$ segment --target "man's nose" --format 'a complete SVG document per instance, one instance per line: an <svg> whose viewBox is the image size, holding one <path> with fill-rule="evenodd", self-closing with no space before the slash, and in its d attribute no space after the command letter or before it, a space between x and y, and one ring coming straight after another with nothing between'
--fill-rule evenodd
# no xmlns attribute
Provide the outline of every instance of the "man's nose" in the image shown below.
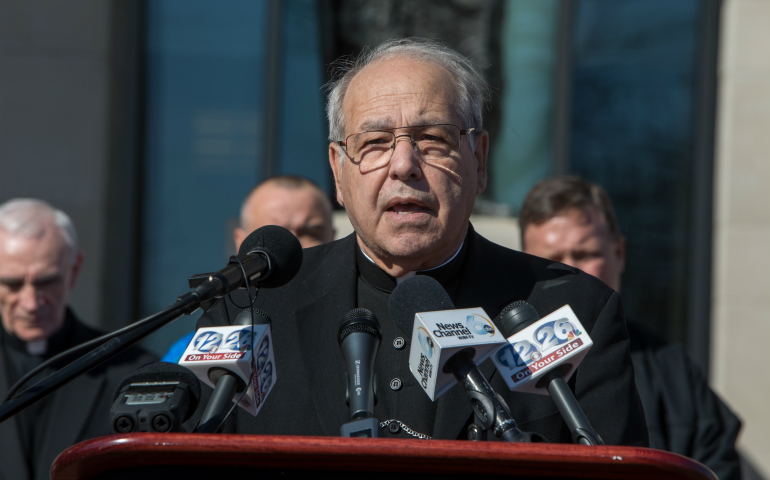
<svg viewBox="0 0 770 480"><path fill-rule="evenodd" d="M20 295L20 304L23 309L27 311L36 311L42 304L42 292L33 285L28 283L24 285L19 293Z"/></svg>
<svg viewBox="0 0 770 480"><path fill-rule="evenodd" d="M416 145L408 134L396 136L390 166L391 176L402 180L413 179L420 179L422 174L420 162L420 157L416 149Z"/></svg>

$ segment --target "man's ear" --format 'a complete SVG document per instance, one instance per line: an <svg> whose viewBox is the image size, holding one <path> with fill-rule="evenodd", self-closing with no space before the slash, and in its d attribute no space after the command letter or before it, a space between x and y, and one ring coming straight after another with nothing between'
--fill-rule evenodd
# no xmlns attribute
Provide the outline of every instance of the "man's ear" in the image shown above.
<svg viewBox="0 0 770 480"><path fill-rule="evenodd" d="M474 149L473 153L477 163L477 188L476 195L480 194L485 190L487 181L487 162L489 146L489 137L487 131L481 131L479 134L475 135L474 144Z"/></svg>
<svg viewBox="0 0 770 480"><path fill-rule="evenodd" d="M344 201L342 189L340 187L340 179L341 171L340 155L345 153L341 153L341 147L335 143L329 143L329 161L334 177L336 197L338 203L344 207Z"/></svg>
<svg viewBox="0 0 770 480"><path fill-rule="evenodd" d="M78 282L85 256L83 252L79 252L74 262L71 267L71 272L69 286L70 290L74 289Z"/></svg>
<svg viewBox="0 0 770 480"><path fill-rule="evenodd" d="M233 231L233 238L236 252L240 250L240 246L247 236L247 232L241 227L236 227Z"/></svg>

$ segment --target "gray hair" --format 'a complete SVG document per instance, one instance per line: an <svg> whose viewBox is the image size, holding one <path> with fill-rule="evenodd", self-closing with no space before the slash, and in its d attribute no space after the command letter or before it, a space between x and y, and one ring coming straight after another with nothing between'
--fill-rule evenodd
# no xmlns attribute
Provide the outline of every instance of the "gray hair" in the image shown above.
<svg viewBox="0 0 770 480"><path fill-rule="evenodd" d="M50 225L55 225L59 230L70 252L71 261L74 262L79 252L77 235L74 225L68 215L60 210L54 208L46 202L35 199L13 199L0 206L0 229L12 235L17 235L27 237L41 237Z"/></svg>
<svg viewBox="0 0 770 480"><path fill-rule="evenodd" d="M438 41L412 37L414 38L397 38L386 41L372 49L364 49L356 59L344 58L332 63L333 79L327 84L328 96L326 110L329 127L329 141L344 141L346 125L342 106L346 92L353 78L365 67L375 62L397 57L405 57L433 63L446 69L454 78L457 89L457 110L465 124L461 128L476 128L476 132L481 132L483 125L483 108L489 102L490 92L488 84L472 61Z"/></svg>

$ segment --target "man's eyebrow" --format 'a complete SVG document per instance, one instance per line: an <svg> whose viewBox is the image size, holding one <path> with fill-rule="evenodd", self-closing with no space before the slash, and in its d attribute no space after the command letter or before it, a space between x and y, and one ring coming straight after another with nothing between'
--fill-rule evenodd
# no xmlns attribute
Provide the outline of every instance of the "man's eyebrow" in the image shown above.
<svg viewBox="0 0 770 480"><path fill-rule="evenodd" d="M375 130L391 130L396 128L411 127L416 127L440 124L449 124L452 122L436 117L428 117L409 125L405 125L397 127L393 126L393 122L390 120L381 120L383 119L364 121L359 127L361 132Z"/></svg>
<svg viewBox="0 0 770 480"><path fill-rule="evenodd" d="M23 283L24 281L24 277L0 277L0 283L9 285L12 284L19 283Z"/></svg>

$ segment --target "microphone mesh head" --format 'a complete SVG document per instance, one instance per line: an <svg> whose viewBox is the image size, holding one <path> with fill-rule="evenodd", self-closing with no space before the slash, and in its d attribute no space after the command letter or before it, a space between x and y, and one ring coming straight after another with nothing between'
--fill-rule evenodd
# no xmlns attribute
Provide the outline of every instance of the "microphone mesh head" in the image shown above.
<svg viewBox="0 0 770 480"><path fill-rule="evenodd" d="M517 300L519 301L515 301L508 305L501 311L500 316L501 317L505 315L515 308L519 307L526 304L527 302L523 300Z"/></svg>
<svg viewBox="0 0 770 480"><path fill-rule="evenodd" d="M345 315L338 331L338 341L341 345L343 341L350 334L358 332L362 332L370 334L381 340L380 325L374 314L369 310L362 308L358 308L352 310Z"/></svg>
<svg viewBox="0 0 770 480"><path fill-rule="evenodd" d="M539 315L532 305L525 301L519 300L512 303L505 307L493 322L500 326L501 332L506 338L511 336L521 331L539 320Z"/></svg>
<svg viewBox="0 0 770 480"><path fill-rule="evenodd" d="M247 308L240 313L232 324L235 325L252 325L252 318L255 325L271 325L272 323L271 319L268 314L260 309L254 308L254 316L252 316L252 308Z"/></svg>
<svg viewBox="0 0 770 480"><path fill-rule="evenodd" d="M404 335L412 336L414 317L417 312L424 312L450 310L455 308L450 296L437 280L425 275L417 275L402 282L396 287L391 295L388 306L389 315Z"/></svg>
<svg viewBox="0 0 770 480"><path fill-rule="evenodd" d="M258 282L262 287L273 288L281 286L289 282L298 272L302 264L303 253L302 248L297 238L285 228L274 225L269 225L260 228L248 235L241 245L239 254L249 254L258 251L267 254L270 259L271 271L264 281Z"/></svg>

